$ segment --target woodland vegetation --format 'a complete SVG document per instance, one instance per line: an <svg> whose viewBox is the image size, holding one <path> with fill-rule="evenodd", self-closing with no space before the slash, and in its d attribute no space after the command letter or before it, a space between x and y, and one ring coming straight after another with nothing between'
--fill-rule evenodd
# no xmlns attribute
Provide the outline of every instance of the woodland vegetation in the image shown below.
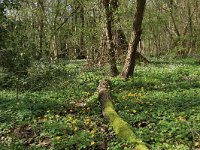
<svg viewBox="0 0 200 150"><path fill-rule="evenodd" d="M4 150L46 149L65 150L129 150L196 150L200 149L200 10L200 2L196 0L93 0L0 0L0 149Z"/></svg>

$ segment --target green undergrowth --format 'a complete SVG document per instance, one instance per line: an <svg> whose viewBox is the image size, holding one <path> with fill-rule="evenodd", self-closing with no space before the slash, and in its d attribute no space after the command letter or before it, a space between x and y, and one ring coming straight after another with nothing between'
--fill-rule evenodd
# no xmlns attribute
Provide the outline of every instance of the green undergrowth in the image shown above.
<svg viewBox="0 0 200 150"><path fill-rule="evenodd" d="M102 115L100 106L97 97L97 91L98 81L108 76L108 68L100 67L88 67L82 62L61 62L51 63L44 62L42 63L34 63L25 75L11 75L5 72L1 74L0 110L0 149L9 149L13 150L28 149L52 149L61 150L65 149L69 150L84 149L109 149L114 150L131 149L130 145L117 139L112 129ZM156 61L148 65L141 65L137 66L134 78L124 81L117 77L112 79L112 92L114 106L117 112L122 119L130 124L133 128L134 133L146 143L153 150L187 150L200 148L200 66L195 61L187 60L172 62Z"/></svg>

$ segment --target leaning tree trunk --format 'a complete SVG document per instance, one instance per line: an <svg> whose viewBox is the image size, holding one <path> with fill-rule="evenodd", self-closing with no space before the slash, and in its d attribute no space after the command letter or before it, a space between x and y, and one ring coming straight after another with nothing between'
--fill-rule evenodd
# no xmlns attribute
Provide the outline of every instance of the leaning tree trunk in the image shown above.
<svg viewBox="0 0 200 150"><path fill-rule="evenodd" d="M136 57L137 49L140 39L142 31L141 27L144 14L145 4L146 4L146 0L137 0L137 6L136 13L134 18L133 29L131 40L130 39L128 51L125 64L121 74L121 76L123 79L127 79L129 77L133 75L136 63Z"/></svg>
<svg viewBox="0 0 200 150"><path fill-rule="evenodd" d="M112 103L112 98L110 92L110 81L108 80L103 80L101 81L100 82L98 88L99 99L101 104L103 116L109 120L110 124L115 132L118 138L127 142L134 145L135 146L135 150L148 150L148 149L145 144L142 140L136 137L128 123L123 120L116 112Z"/></svg>
<svg viewBox="0 0 200 150"><path fill-rule="evenodd" d="M125 51L126 53L128 49L128 43L126 37L122 28L121 27L115 31L114 38L115 38L114 42L118 58L119 59L121 58L119 57L125 55ZM144 62L146 64L150 63L150 61L140 53L141 52L136 51L136 60L139 62ZM139 47L141 47L141 40L139 43Z"/></svg>
<svg viewBox="0 0 200 150"><path fill-rule="evenodd" d="M112 27L113 29L114 18L113 14L115 9L114 8L114 4L108 0L103 0L104 8L105 8L106 18L106 24L108 40L109 46L108 46L109 62L111 68L111 72L112 76L114 76L118 75L118 71L116 63L115 52L115 47L113 41L113 34Z"/></svg>

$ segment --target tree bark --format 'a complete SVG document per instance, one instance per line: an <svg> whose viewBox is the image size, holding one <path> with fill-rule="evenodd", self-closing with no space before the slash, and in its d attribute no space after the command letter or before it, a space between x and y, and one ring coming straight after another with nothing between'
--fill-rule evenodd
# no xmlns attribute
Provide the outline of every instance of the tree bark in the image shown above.
<svg viewBox="0 0 200 150"><path fill-rule="evenodd" d="M111 68L111 72L112 76L114 76L118 75L118 71L116 63L115 51L115 47L113 41L113 32L112 30L114 21L113 14L115 9L114 5L112 1L110 3L110 0L104 0L103 2L105 10L106 16L106 24L108 40L109 46L108 46L109 62Z"/></svg>
<svg viewBox="0 0 200 150"><path fill-rule="evenodd" d="M83 29L84 31L85 21L84 10L84 6L81 6L80 9L80 13L81 27L80 43L80 51L81 51L80 54L82 52L83 55L84 52L85 45L84 40L84 33ZM80 56L81 54L78 55Z"/></svg>
<svg viewBox="0 0 200 150"><path fill-rule="evenodd" d="M45 13L44 2L43 0L38 0L39 10L40 13L38 17L39 17L39 56L37 57L41 58L43 57L44 51L44 17Z"/></svg>
<svg viewBox="0 0 200 150"><path fill-rule="evenodd" d="M133 149L138 150L148 150L148 149L145 144L142 140L136 137L128 123L123 120L116 112L112 103L112 98L110 92L110 81L108 80L101 80L98 87L99 100L101 104L103 116L109 120L110 124L113 128L116 134L119 139L127 141L127 142L132 144L136 147Z"/></svg>
<svg viewBox="0 0 200 150"><path fill-rule="evenodd" d="M146 0L137 0L137 6L135 15L133 25L133 30L130 42L129 41L129 46L127 55L125 64L121 74L121 76L123 79L127 79L128 77L133 76L136 63L136 56L138 44L139 43L142 32L142 31L141 27L144 14L145 4L146 4Z"/></svg>

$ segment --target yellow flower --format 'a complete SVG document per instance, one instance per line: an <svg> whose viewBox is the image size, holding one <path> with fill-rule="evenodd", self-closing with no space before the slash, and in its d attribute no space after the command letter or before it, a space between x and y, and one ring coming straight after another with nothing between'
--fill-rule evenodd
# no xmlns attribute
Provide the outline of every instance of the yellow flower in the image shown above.
<svg viewBox="0 0 200 150"><path fill-rule="evenodd" d="M72 118L73 117L69 116L68 115L67 120L71 121L69 120L72 120Z"/></svg>
<svg viewBox="0 0 200 150"><path fill-rule="evenodd" d="M93 141L91 141L91 145L94 145L96 143Z"/></svg>
<svg viewBox="0 0 200 150"><path fill-rule="evenodd" d="M74 131L77 131L78 128L76 127L75 126Z"/></svg>
<svg viewBox="0 0 200 150"><path fill-rule="evenodd" d="M90 133L91 133L91 137L95 137L94 136L95 131L93 130L91 130Z"/></svg>
<svg viewBox="0 0 200 150"><path fill-rule="evenodd" d="M91 119L87 117L86 118L84 121L84 123L88 125L91 121Z"/></svg>
<svg viewBox="0 0 200 150"><path fill-rule="evenodd" d="M130 93L128 93L129 98L130 97L134 96L134 94Z"/></svg>
<svg viewBox="0 0 200 150"><path fill-rule="evenodd" d="M90 132L91 134L95 134L93 133L96 131L92 130Z"/></svg>
<svg viewBox="0 0 200 150"><path fill-rule="evenodd" d="M88 122L92 121L89 119L84 120L87 122Z"/></svg>
<svg viewBox="0 0 200 150"><path fill-rule="evenodd" d="M138 111L134 110L131 112L135 113Z"/></svg>

